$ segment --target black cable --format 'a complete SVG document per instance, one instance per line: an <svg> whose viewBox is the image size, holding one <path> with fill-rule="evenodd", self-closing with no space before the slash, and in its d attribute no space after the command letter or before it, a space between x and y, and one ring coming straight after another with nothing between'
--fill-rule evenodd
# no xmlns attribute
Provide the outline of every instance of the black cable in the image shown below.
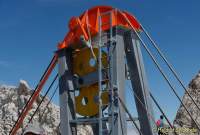
<svg viewBox="0 0 200 135"><path fill-rule="evenodd" d="M140 25L142 29L149 39L154 47L155 47L158 53L163 60L167 65L175 77L181 85L185 92L188 94L192 101L198 109L200 112L200 107L199 107L194 99L188 91L187 89L180 78L175 70L172 66L172 64L168 61L166 57L162 52L158 46L155 42L154 40L153 42L153 40L147 32L145 28L140 24Z"/></svg>
<svg viewBox="0 0 200 135"><path fill-rule="evenodd" d="M58 86L57 86L52 95L49 101L46 105L41 115L42 118L45 112L46 108L48 108L48 107L52 100L55 95L56 92L58 88Z"/></svg>
<svg viewBox="0 0 200 135"><path fill-rule="evenodd" d="M119 96L118 98L123 108L126 112L133 123L136 128L140 134L141 135L142 135L142 133L137 125L134 120L134 119L130 113L126 106L123 102Z"/></svg>
<svg viewBox="0 0 200 135"><path fill-rule="evenodd" d="M124 131L122 123L121 112L119 108L120 121L121 131L122 131L122 135L124 135Z"/></svg>
<svg viewBox="0 0 200 135"><path fill-rule="evenodd" d="M45 71L40 79L39 83L38 83L30 97L23 108L19 116L18 117L17 121L15 123L12 127L12 128L9 133L9 135L11 135L12 132L14 128L19 120L21 116L25 110L28 104L32 98L36 91L40 83L43 79L47 72L49 68L56 56L54 54L54 56L51 60L49 64L45 70Z"/></svg>
<svg viewBox="0 0 200 135"><path fill-rule="evenodd" d="M167 121L170 127L173 128L173 127L170 122L169 120L160 106L152 94L150 92L150 95L152 99L160 111Z"/></svg>
<svg viewBox="0 0 200 135"><path fill-rule="evenodd" d="M162 68L161 68L153 55L144 42L141 38L139 34L137 33L136 29L132 26L130 22L127 18L128 17L124 16L121 12L122 15L126 20L132 28L134 30L134 34L135 33L139 40L142 44L142 45L145 49L151 58L158 69L166 81L167 83L170 87L173 92L176 96L180 102L181 104L184 108L190 117L197 127L200 132L200 128L197 123L193 118L191 114L181 100L181 99L177 93L175 89L172 85L165 73L163 72Z"/></svg>
<svg viewBox="0 0 200 135"><path fill-rule="evenodd" d="M151 119L152 119L154 123L156 123L154 118L151 113L148 112L146 107L139 97L138 96L130 86L129 85L129 89L132 89L133 94L142 106L143 108L143 110L144 108L147 113L147 115L149 115Z"/></svg>
<svg viewBox="0 0 200 135"><path fill-rule="evenodd" d="M115 117L114 122L114 126L116 122L117 121L118 115L113 116ZM111 135L112 134L112 130L114 129L112 129L109 131L109 135Z"/></svg>
<svg viewBox="0 0 200 135"><path fill-rule="evenodd" d="M153 101L158 108L159 110L163 115L166 119L168 124L171 126L169 127L173 129L173 127L168 118L161 107L160 106L156 100L150 92L150 95L153 100ZM136 94L132 88L132 90L132 91L135 96L144 109L147 111L147 108L146 110L145 106ZM177 134L174 130L175 135L177 135ZM155 122L153 118L151 117L153 120ZM129 87L130 88L131 90L131 87Z"/></svg>
<svg viewBox="0 0 200 135"><path fill-rule="evenodd" d="M35 115L39 109L42 103L51 89L53 85L58 77L58 74L56 74L56 77L55 75L54 79L47 90L40 103L39 104L31 117L31 118L28 123L30 123Z"/></svg>
<svg viewBox="0 0 200 135"><path fill-rule="evenodd" d="M51 89L56 80L58 76L58 74L57 74L52 82L46 92L39 104L31 117L28 122L28 124L31 123L32 120L35 115L39 109L42 103ZM24 131L23 131L21 135L23 135ZM25 127L26 127L26 126L25 125Z"/></svg>
<svg viewBox="0 0 200 135"><path fill-rule="evenodd" d="M169 124L171 129L173 129L173 126L171 124L168 118L166 116L164 112L149 90L149 93L155 104L155 103L159 110L160 110L160 112L162 113L166 120L167 120L168 124ZM143 77L144 75L142 74L142 72L141 72L141 77L142 77L142 84L144 88L144 78ZM142 65L141 65L141 62L139 61L139 68L140 68L140 70L142 70ZM174 131L175 135L177 135L177 133ZM137 48L137 51L139 51L139 49ZM139 54L136 56L139 57ZM146 108L145 108L146 109ZM147 110L146 111L147 111Z"/></svg>
<svg viewBox="0 0 200 135"><path fill-rule="evenodd" d="M33 114L29 120L27 124L29 124L32 120L35 115L39 109L44 100L51 89L56 80L58 76L58 73L54 78L54 79L48 88L45 94L37 107ZM21 135L23 135L24 131L23 131ZM25 125L25 127L26 127L26 126Z"/></svg>
<svg viewBox="0 0 200 135"><path fill-rule="evenodd" d="M176 96L182 105L185 109L186 111L189 115L192 120L200 131L200 128L197 123L193 118L191 114L181 100L181 99L177 93L175 89L172 85L168 78L162 69L159 65L155 58L152 54L151 52L146 45L137 32L137 31L134 30L140 41L147 52L150 56L156 66L166 81L170 87L173 92Z"/></svg>
<svg viewBox="0 0 200 135"><path fill-rule="evenodd" d="M166 120L172 130L174 128L171 124L168 118L158 103L152 94L150 92L150 95L152 99L158 108L159 110L162 114ZM174 130L173 130L175 134L176 135L177 135L177 132Z"/></svg>

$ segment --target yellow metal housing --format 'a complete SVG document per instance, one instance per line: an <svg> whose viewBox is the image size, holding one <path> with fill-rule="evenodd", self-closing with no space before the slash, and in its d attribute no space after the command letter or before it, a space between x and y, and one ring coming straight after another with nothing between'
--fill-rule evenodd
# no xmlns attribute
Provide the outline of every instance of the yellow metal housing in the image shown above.
<svg viewBox="0 0 200 135"><path fill-rule="evenodd" d="M98 67L97 61L96 60L92 54L91 50L89 49L91 48L84 48L79 51L74 53L73 58L73 73L76 74L81 77L82 76L83 76L92 72L93 72L97 71ZM105 52L103 52L102 55L102 63L104 67L107 67L107 56ZM98 48L93 48L94 53L96 57L97 59L98 57Z"/></svg>
<svg viewBox="0 0 200 135"><path fill-rule="evenodd" d="M75 96L75 100L76 104L75 103L76 108L76 112L83 116L93 116L98 114L98 84L96 84L86 87L81 88L80 91L79 95L76 98ZM102 101L103 105L107 105L108 103L108 92L106 91L102 93Z"/></svg>
<svg viewBox="0 0 200 135"><path fill-rule="evenodd" d="M99 89L98 88L98 84L96 83L97 84L92 84L92 85L80 88L79 94L76 98L75 96L75 102L76 112L81 115L84 116L93 116L98 114L98 93ZM93 48L93 50L95 57L94 57L91 51L90 48L84 48L80 50L75 52L73 55L73 74L75 74L81 77L93 72L97 72L98 66L97 60L94 58L98 58L98 48ZM103 105L107 105L108 103L108 92L104 92L103 91L101 99L102 98ZM108 64L107 63L107 54L104 52L102 52L102 64L104 68L106 68Z"/></svg>

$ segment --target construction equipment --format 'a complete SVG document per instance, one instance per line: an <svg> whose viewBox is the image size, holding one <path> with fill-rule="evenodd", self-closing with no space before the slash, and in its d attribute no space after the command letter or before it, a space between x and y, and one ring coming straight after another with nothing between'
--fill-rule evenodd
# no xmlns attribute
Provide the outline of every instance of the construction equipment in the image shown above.
<svg viewBox="0 0 200 135"><path fill-rule="evenodd" d="M62 42L58 46L57 50L51 62L39 83L38 86L13 127L9 135L15 135L32 105L37 98L43 86L56 64L58 64L59 85L60 107L60 118L61 116L60 129L61 135L77 135L77 125L82 124L87 124L91 126L95 135L127 135L127 122L126 113L128 113L129 117L142 135L156 135L157 133L153 132L155 125L151 100L152 94L150 94L141 52L140 43L143 45L174 92L177 97L179 97L175 91L160 67L156 63L155 59L144 43L139 34L144 28L130 13L107 6L97 6L86 11L78 17L72 17L69 23L69 31ZM134 93L135 101L138 114L139 126L135 123L133 118L125 105L125 80L130 79ZM154 97L152 101L156 101ZM159 109L163 112L159 105Z"/></svg>

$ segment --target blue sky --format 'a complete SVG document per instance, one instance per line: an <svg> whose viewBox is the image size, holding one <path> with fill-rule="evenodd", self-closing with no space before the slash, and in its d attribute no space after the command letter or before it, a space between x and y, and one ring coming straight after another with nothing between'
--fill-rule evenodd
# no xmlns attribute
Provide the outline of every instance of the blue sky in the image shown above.
<svg viewBox="0 0 200 135"><path fill-rule="evenodd" d="M196 0L190 2L186 0L170 0L166 1L154 0L148 0L144 1L138 0L118 0L114 1L108 0L31 0L19 0L15 1L11 0L0 0L0 84L17 85L20 79L26 80L32 88L34 88L45 68L53 55L53 53L56 49L57 43L61 41L68 30L67 28L69 19L73 16L79 16L84 10L97 5L110 5L119 9L126 10L136 16L140 22L144 25L168 57L168 58L180 75L186 86L200 69L200 64L199 60L200 56L200 25L199 27L200 21L200 1ZM176 111L179 105L178 101L172 93L167 85L163 80L150 59L144 50L144 58L150 87L152 92L158 100L172 121L175 116ZM170 74L170 77L177 89L179 94L183 96L183 90ZM161 63L166 72L169 73L166 67ZM155 110L157 116L159 115L159 111ZM133 100L132 97L128 97L128 100ZM134 109L130 110L135 113ZM56 101L58 97L53 100Z"/></svg>

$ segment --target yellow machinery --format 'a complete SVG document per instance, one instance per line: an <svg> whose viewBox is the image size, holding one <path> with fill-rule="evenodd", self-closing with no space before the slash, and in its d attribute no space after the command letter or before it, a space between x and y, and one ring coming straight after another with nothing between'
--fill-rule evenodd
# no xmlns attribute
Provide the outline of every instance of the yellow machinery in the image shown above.
<svg viewBox="0 0 200 135"><path fill-rule="evenodd" d="M98 87L98 83L94 83L93 85L81 87L79 91L79 95L75 97L75 106L76 112L83 116L94 116L98 114L98 93L99 89ZM76 51L73 55L73 73L79 76L80 78L90 73L95 72L96 72L98 68L97 63L96 56L98 56L98 48L93 48L94 55L92 52L90 48L83 48L83 49ZM102 94L102 98L103 104L104 105L106 106L108 103L108 92L106 89L106 80L104 81L105 89ZM107 67L108 63L107 62L107 56L105 52L104 51L102 57L103 55L102 62L104 67Z"/></svg>

